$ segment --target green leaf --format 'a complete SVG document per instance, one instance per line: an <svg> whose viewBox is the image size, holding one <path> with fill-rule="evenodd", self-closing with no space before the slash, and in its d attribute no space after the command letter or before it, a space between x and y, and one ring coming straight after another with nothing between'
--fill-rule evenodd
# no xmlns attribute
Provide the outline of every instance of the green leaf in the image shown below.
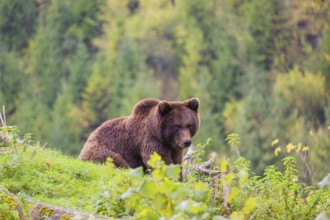
<svg viewBox="0 0 330 220"><path fill-rule="evenodd" d="M162 160L160 155L156 152L155 152L150 156L150 160L147 162L149 166L150 165L153 168L158 168L160 167L160 163Z"/></svg>
<svg viewBox="0 0 330 220"><path fill-rule="evenodd" d="M182 202L177 206L177 210L178 209L182 211L190 213L194 215L204 212L207 207L204 203L192 201L193 200L186 200Z"/></svg>
<svg viewBox="0 0 330 220"><path fill-rule="evenodd" d="M129 189L128 187L128 190L121 195L120 198L122 199L126 199L133 195L134 193L134 191L131 186Z"/></svg>
<svg viewBox="0 0 330 220"><path fill-rule="evenodd" d="M253 197L249 197L246 201L243 210L245 213L249 213L254 209L256 208L257 204L257 198Z"/></svg>
<svg viewBox="0 0 330 220"><path fill-rule="evenodd" d="M160 193L154 198L153 203L154 207L160 210L160 209L164 209L166 207L167 201L167 196L162 193Z"/></svg>
<svg viewBox="0 0 330 220"><path fill-rule="evenodd" d="M150 180L144 180L138 189L138 192L143 196L147 197L151 197L155 195L158 191L158 188L156 182L152 179L148 179Z"/></svg>
<svg viewBox="0 0 330 220"><path fill-rule="evenodd" d="M128 174L129 176L134 178L138 178L143 176L143 168L141 167L140 167L133 169L129 169Z"/></svg>
<svg viewBox="0 0 330 220"><path fill-rule="evenodd" d="M181 170L180 166L172 164L167 166L166 165L165 174L166 176L173 180L179 180L181 172Z"/></svg>
<svg viewBox="0 0 330 220"><path fill-rule="evenodd" d="M224 177L224 179L226 182L226 184L231 185L234 179L234 174L230 174L232 173L229 174Z"/></svg>
<svg viewBox="0 0 330 220"><path fill-rule="evenodd" d="M209 187L207 183L204 183L200 181L195 185L193 194L194 196L194 200L200 202L206 202L208 198L209 192Z"/></svg>
<svg viewBox="0 0 330 220"><path fill-rule="evenodd" d="M239 184L242 186L248 179L248 172L244 170L240 170L239 173Z"/></svg>
<svg viewBox="0 0 330 220"><path fill-rule="evenodd" d="M233 201L233 199L238 198L240 198L240 193L241 193L239 189L237 188L233 188L230 193L227 200L229 204L230 202L230 205Z"/></svg>
<svg viewBox="0 0 330 220"><path fill-rule="evenodd" d="M146 208L140 211L140 216L141 214L142 219L155 220L159 219L157 213L156 215L155 211L150 208Z"/></svg>
<svg viewBox="0 0 330 220"><path fill-rule="evenodd" d="M230 219L233 220L244 220L244 214L241 212L234 211L230 216Z"/></svg>
<svg viewBox="0 0 330 220"><path fill-rule="evenodd" d="M223 173L227 172L228 168L228 161L224 160L220 162L222 163L221 164L220 168L221 172L225 172Z"/></svg>
<svg viewBox="0 0 330 220"><path fill-rule="evenodd" d="M127 210L140 208L140 205L142 204L139 203L141 199L141 198L138 194L134 193L133 195L126 199L125 205Z"/></svg>
<svg viewBox="0 0 330 220"><path fill-rule="evenodd" d="M166 204L166 208L162 210L162 214L168 218L170 218L173 214L174 207L173 205L173 201L171 199L167 199Z"/></svg>
<svg viewBox="0 0 330 220"><path fill-rule="evenodd" d="M182 187L181 189L182 184L180 183L170 181L172 180L167 179L161 184L159 188L159 192L163 193L168 197L174 199L178 199L178 198L183 195L179 195L182 193Z"/></svg>

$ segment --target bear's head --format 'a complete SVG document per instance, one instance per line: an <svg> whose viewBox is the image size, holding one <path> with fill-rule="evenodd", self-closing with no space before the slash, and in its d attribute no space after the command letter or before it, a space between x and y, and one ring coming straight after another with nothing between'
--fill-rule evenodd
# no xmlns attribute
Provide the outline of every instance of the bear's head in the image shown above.
<svg viewBox="0 0 330 220"><path fill-rule="evenodd" d="M159 121L161 140L171 147L178 148L182 149L190 146L192 142L192 138L196 133L198 131L200 122L198 110L199 106L199 100L196 98L192 98L181 102L176 102L160 101L158 104L158 112L160 119Z"/></svg>

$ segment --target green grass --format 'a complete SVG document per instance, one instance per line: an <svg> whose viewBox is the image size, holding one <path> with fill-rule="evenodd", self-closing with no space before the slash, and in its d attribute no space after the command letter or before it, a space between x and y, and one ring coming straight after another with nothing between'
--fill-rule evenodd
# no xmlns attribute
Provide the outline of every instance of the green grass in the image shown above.
<svg viewBox="0 0 330 220"><path fill-rule="evenodd" d="M37 146L25 148L14 148L0 147L0 187L5 188L11 192L16 194L21 193L25 194L32 200L77 210L88 212L94 212L94 204L98 197L100 184L105 184L116 175L125 175L126 171L118 169L111 169L105 165L82 161L75 158L64 155L58 151L44 148Z"/></svg>

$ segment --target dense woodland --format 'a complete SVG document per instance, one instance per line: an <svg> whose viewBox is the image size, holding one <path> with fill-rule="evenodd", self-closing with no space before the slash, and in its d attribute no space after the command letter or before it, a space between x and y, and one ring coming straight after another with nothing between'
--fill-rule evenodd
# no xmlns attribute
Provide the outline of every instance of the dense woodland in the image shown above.
<svg viewBox="0 0 330 220"><path fill-rule="evenodd" d="M77 155L90 132L107 119L130 114L133 105L142 98L149 97L172 100L183 100L190 97L198 97L201 102L201 127L194 143L205 143L209 137L213 139L205 149L209 152L215 151L221 156L231 156L234 150L224 141L227 134L237 133L241 143L237 144L240 154L250 160L256 172L262 172L266 165L278 163L287 154L297 156L298 166L302 171L302 181L310 183L320 181L330 170L330 0L189 0L184 1L166 0L13 0L0 0L0 104L6 106L7 124L16 126L25 133L33 133L36 138L51 147L60 147L66 154Z"/></svg>

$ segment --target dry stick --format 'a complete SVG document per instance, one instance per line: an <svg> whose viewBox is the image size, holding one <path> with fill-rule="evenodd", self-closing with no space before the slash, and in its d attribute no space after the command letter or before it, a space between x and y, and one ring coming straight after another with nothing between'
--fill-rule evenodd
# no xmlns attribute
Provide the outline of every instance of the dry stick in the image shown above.
<svg viewBox="0 0 330 220"><path fill-rule="evenodd" d="M9 145L11 142L11 136L8 134L4 134L1 130L0 132L0 141L4 143L5 145ZM6 118L5 111L5 107L3 104L3 111L2 115L0 111L0 119L2 126L2 128L6 128Z"/></svg>
<svg viewBox="0 0 330 220"><path fill-rule="evenodd" d="M3 104L3 116L0 112L0 118L3 129L4 128L6 127L6 118L5 111L5 107Z"/></svg>
<svg viewBox="0 0 330 220"><path fill-rule="evenodd" d="M209 167L213 164L214 164L217 154L214 152L212 152L210 156L210 159L207 161L199 165L202 167L205 167L203 168Z"/></svg>

